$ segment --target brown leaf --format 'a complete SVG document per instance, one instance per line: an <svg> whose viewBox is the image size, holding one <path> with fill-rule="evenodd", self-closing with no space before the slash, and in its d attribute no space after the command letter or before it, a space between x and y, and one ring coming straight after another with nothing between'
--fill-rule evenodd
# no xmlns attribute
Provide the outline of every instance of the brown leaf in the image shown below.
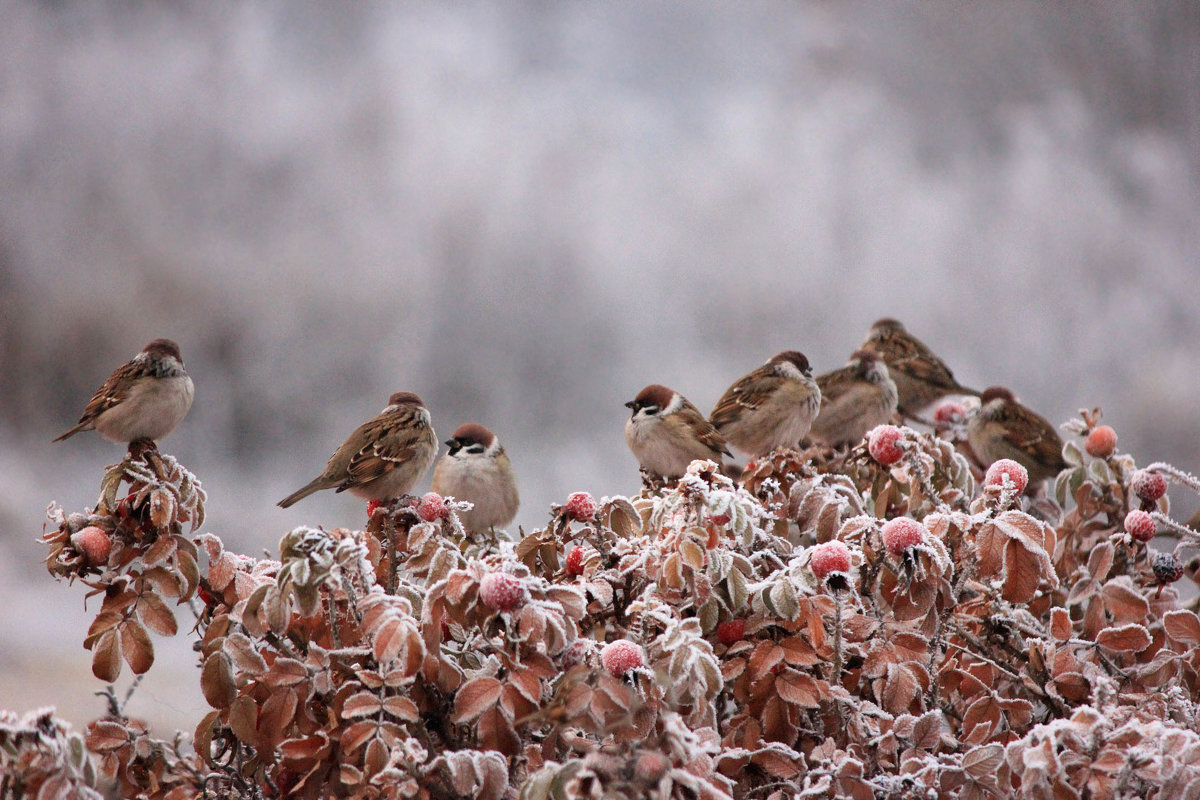
<svg viewBox="0 0 1200 800"><path fill-rule="evenodd" d="M782 661L784 657L784 650L772 641L764 640L757 645L749 660L750 676L751 680L758 681L764 675Z"/></svg>
<svg viewBox="0 0 1200 800"><path fill-rule="evenodd" d="M1200 619L1195 612L1183 610L1173 610L1166 613L1163 617L1164 630L1170 638L1190 648L1200 644Z"/></svg>
<svg viewBox="0 0 1200 800"><path fill-rule="evenodd" d="M86 739L87 748L92 751L101 753L118 749L129 743L131 739L130 731L118 722L106 720L97 720L89 723Z"/></svg>
<svg viewBox="0 0 1200 800"><path fill-rule="evenodd" d="M154 659L153 645L145 628L135 620L129 617L119 627L122 649L124 657L134 674L143 674L153 665Z"/></svg>
<svg viewBox="0 0 1200 800"><path fill-rule="evenodd" d="M989 744L971 748L963 755L961 764L964 771L973 779L977 781L986 781L995 777L1003 761L1004 749L1000 744Z"/></svg>
<svg viewBox="0 0 1200 800"><path fill-rule="evenodd" d="M1092 548L1088 558L1088 571L1094 580L1101 581L1106 578L1114 562L1114 549L1111 542L1105 541Z"/></svg>
<svg viewBox="0 0 1200 800"><path fill-rule="evenodd" d="M1100 631L1096 638L1096 643L1109 650L1131 652L1139 652L1147 648L1151 643L1150 633L1142 626L1135 623L1118 627L1108 627Z"/></svg>
<svg viewBox="0 0 1200 800"><path fill-rule="evenodd" d="M280 657L275 660L263 680L273 687L282 686L293 686L308 681L310 677L307 667L301 662L293 658Z"/></svg>
<svg viewBox="0 0 1200 800"><path fill-rule="evenodd" d="M777 677L775 685L779 695L785 702L805 708L818 708L824 694L816 680L806 673L799 672L791 669L787 669Z"/></svg>
<svg viewBox="0 0 1200 800"><path fill-rule="evenodd" d="M201 687L206 701L213 707L218 709L227 707L232 704L237 695L237 689L233 674L232 664L227 654L222 651L216 651L206 659L203 666L201 678Z"/></svg>
<svg viewBox="0 0 1200 800"><path fill-rule="evenodd" d="M1056 641L1065 641L1071 638L1072 630L1072 624L1069 613L1065 608L1054 608L1051 610L1050 631L1052 638Z"/></svg>
<svg viewBox="0 0 1200 800"><path fill-rule="evenodd" d="M521 740L514 730L510 722L497 707L492 706L483 713L476 726L477 737L482 749L495 750L510 756L516 755L520 750Z"/></svg>
<svg viewBox="0 0 1200 800"><path fill-rule="evenodd" d="M298 703L297 695L291 690L275 691L266 701L260 710L257 728L259 739L259 748L263 750L273 750L286 735L295 715Z"/></svg>
<svg viewBox="0 0 1200 800"><path fill-rule="evenodd" d="M121 655L118 635L116 629L110 629L101 635L96 642L94 649L92 665L93 674L99 679L108 683L114 683L121 671Z"/></svg>
<svg viewBox="0 0 1200 800"><path fill-rule="evenodd" d="M238 739L247 744L258 747L257 734L258 708L253 698L242 694L230 706L228 724Z"/></svg>
<svg viewBox="0 0 1200 800"><path fill-rule="evenodd" d="M352 696L345 701L341 713L343 719L353 719L373 715L379 712L382 707L382 703L379 697L372 692L364 691Z"/></svg>
<svg viewBox="0 0 1200 800"><path fill-rule="evenodd" d="M886 682L880 701L883 708L893 715L898 715L906 712L913 701L920 693L921 687L910 669L906 665L888 664Z"/></svg>
<svg viewBox="0 0 1200 800"><path fill-rule="evenodd" d="M1114 579L1103 586L1102 591L1105 607L1112 616L1115 624L1121 624L1144 621L1148 615L1150 610L1149 604L1145 598L1120 579Z"/></svg>
<svg viewBox="0 0 1200 800"><path fill-rule="evenodd" d="M164 636L174 636L177 632L177 623L174 614L157 594L147 591L141 595L137 608L141 620L153 631Z"/></svg>
<svg viewBox="0 0 1200 800"><path fill-rule="evenodd" d="M416 704L410 698L400 695L393 695L385 699L383 703L383 710L390 715L403 721L414 722L419 718L419 710Z"/></svg>
<svg viewBox="0 0 1200 800"><path fill-rule="evenodd" d="M352 754L369 739L374 736L379 727L377 722L373 720L364 720L351 725L344 730L340 739L340 747L348 754Z"/></svg>
<svg viewBox="0 0 1200 800"><path fill-rule="evenodd" d="M459 723L472 721L496 704L499 699L502 685L497 679L489 677L480 677L469 681L460 688L455 698L455 708L452 717L452 722Z"/></svg>
<svg viewBox="0 0 1200 800"><path fill-rule="evenodd" d="M385 744L378 738L373 738L368 745L364 759L364 775L369 778L382 770L386 764L388 759L388 750Z"/></svg>

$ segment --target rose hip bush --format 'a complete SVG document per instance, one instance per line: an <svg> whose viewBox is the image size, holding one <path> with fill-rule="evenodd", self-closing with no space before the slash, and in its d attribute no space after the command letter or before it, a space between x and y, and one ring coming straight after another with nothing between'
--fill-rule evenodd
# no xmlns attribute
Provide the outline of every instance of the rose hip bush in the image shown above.
<svg viewBox="0 0 1200 800"><path fill-rule="evenodd" d="M53 505L44 542L51 573L86 585L103 600L86 640L96 677L107 683L152 668L154 636L193 636L197 678L211 710L188 733L162 737L124 714L111 686L107 712L76 734L50 712L0 713L0 797L100 797L103 789L133 798L578 798L1200 798L1200 617L1175 582L1200 573L1197 533L1173 521L1160 481L1200 490L1195 479L1163 463L1139 466L1113 448L1092 446L1098 413L1068 423L1067 468L1039 494L1002 480L987 486L953 441L903 427L882 462L865 441L845 452L781 450L759 460L736 484L709 462L695 462L680 481L663 489L553 507L546 525L513 542L471 538L457 520L465 505L450 500L436 515L406 501L372 509L364 529L300 527L282 536L277 561L234 554L212 533L201 533L205 496L198 481L172 458L151 449L108 470L96 509L71 514ZM1152 542L1126 531L1130 511L1154 521Z"/></svg>

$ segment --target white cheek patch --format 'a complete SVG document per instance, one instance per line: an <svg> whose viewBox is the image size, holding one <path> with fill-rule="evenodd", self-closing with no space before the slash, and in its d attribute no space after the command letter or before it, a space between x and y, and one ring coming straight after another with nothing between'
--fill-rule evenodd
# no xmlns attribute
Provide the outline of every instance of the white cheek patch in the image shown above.
<svg viewBox="0 0 1200 800"><path fill-rule="evenodd" d="M665 415L677 412L683 407L683 398L681 394L675 393L666 407L661 410L660 415Z"/></svg>

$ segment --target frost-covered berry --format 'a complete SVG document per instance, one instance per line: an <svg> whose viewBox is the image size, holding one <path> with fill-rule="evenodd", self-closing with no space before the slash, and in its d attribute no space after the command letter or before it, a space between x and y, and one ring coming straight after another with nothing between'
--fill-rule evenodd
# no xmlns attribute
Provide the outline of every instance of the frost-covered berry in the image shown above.
<svg viewBox="0 0 1200 800"><path fill-rule="evenodd" d="M430 492L422 496L417 506L417 514L424 522L434 522L446 518L448 513L444 499L438 493Z"/></svg>
<svg viewBox="0 0 1200 800"><path fill-rule="evenodd" d="M641 647L634 643L627 640L618 640L606 644L600 654L601 662L604 668L615 677L621 677L630 671L644 666L644 655Z"/></svg>
<svg viewBox="0 0 1200 800"><path fill-rule="evenodd" d="M578 521L585 522L593 520L598 510L597 503L591 494L586 492L575 492L570 495L566 504L566 512L569 518Z"/></svg>
<svg viewBox="0 0 1200 800"><path fill-rule="evenodd" d="M583 574L584 568L583 564L584 558L584 546L575 546L568 554L566 560L566 571L568 575L578 576Z"/></svg>
<svg viewBox="0 0 1200 800"><path fill-rule="evenodd" d="M478 592L479 598L489 607L496 611L503 612L510 612L523 606L527 598L526 590L521 580L514 576L506 573L489 573L481 580Z"/></svg>
<svg viewBox="0 0 1200 800"><path fill-rule="evenodd" d="M1028 472L1024 466L1010 459L1000 459L993 463L987 470L984 481L985 485L1001 487L1004 480L1003 476L1007 475L1014 485L1015 492L1019 494L1024 491L1028 483Z"/></svg>
<svg viewBox="0 0 1200 800"><path fill-rule="evenodd" d="M1133 475L1130 481L1130 490L1140 499L1147 502L1155 502L1163 497L1167 490L1167 480L1162 474L1145 470L1137 470Z"/></svg>
<svg viewBox="0 0 1200 800"><path fill-rule="evenodd" d="M817 545L812 548L810 560L810 567L816 577L820 580L825 580L830 574L839 572L844 573L848 572L850 568L850 551L845 544L837 540L832 540Z"/></svg>
<svg viewBox="0 0 1200 800"><path fill-rule="evenodd" d="M1177 556L1172 553L1164 552L1155 552L1152 561L1152 569L1157 582L1165 585L1176 581L1184 574L1184 566Z"/></svg>
<svg viewBox="0 0 1200 800"><path fill-rule="evenodd" d="M585 638L578 638L569 645L562 653L562 665L564 669L568 669L582 662L586 659L587 655L594 647L596 643L593 640Z"/></svg>
<svg viewBox="0 0 1200 800"><path fill-rule="evenodd" d="M1134 540L1141 542L1148 542L1155 537L1157 530L1157 524L1150 514L1141 510L1132 510L1126 516L1124 522L1124 528Z"/></svg>
<svg viewBox="0 0 1200 800"><path fill-rule="evenodd" d="M96 526L86 526L71 536L71 544L84 555L84 559L88 566L97 567L106 563L111 552L112 540L109 533Z"/></svg>
<svg viewBox="0 0 1200 800"><path fill-rule="evenodd" d="M963 405L955 401L947 400L938 405L934 413L934 419L936 423L947 425L951 425L962 421L966 416L966 410Z"/></svg>
<svg viewBox="0 0 1200 800"><path fill-rule="evenodd" d="M868 435L868 449L873 459L883 466L891 466L902 459L904 450L898 444L904 440L904 434L898 427L891 425L879 425L870 431Z"/></svg>
<svg viewBox="0 0 1200 800"><path fill-rule="evenodd" d="M896 557L900 557L910 548L920 544L925 540L926 528L918 522L908 517L898 517L887 522L882 526L881 535L884 544L889 553Z"/></svg>
<svg viewBox="0 0 1200 800"><path fill-rule="evenodd" d="M744 636L746 624L744 619L733 619L722 622L717 626L716 631L717 638L720 643L728 647L741 640Z"/></svg>
<svg viewBox="0 0 1200 800"><path fill-rule="evenodd" d="M641 753L635 764L635 775L647 783L657 783L671 766L670 762L663 753L649 751Z"/></svg>
<svg viewBox="0 0 1200 800"><path fill-rule="evenodd" d="M383 504L381 501L372 499L373 500L368 500L367 507L368 518L372 517L377 509L379 509Z"/></svg>
<svg viewBox="0 0 1200 800"><path fill-rule="evenodd" d="M1117 440L1117 434L1111 426L1102 425L1093 429L1088 435L1085 441L1085 449L1090 455L1100 458L1106 458L1114 452Z"/></svg>

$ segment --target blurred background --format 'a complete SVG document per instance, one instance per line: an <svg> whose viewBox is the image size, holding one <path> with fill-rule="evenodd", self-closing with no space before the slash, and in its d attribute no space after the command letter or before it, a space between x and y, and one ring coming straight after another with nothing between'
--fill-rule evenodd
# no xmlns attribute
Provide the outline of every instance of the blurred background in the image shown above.
<svg viewBox="0 0 1200 800"><path fill-rule="evenodd" d="M424 397L441 438L474 419L496 430L520 475L524 504L516 522L529 530L574 489L604 495L637 491L636 466L621 437L627 401L647 382L667 383L707 411L730 382L785 347L803 350L820 373L841 365L878 316L896 316L943 356L966 385L1005 384L1056 424L1097 405L1140 464L1160 459L1200 471L1200 316L1200 8L1194 1L976 4L776 3L561 4L544 2L379 4L44 2L0 0L0 676L0 707L21 711L49 703L80 724L103 710L81 641L99 603L84 609L85 586L54 585L35 543L51 500L75 511L95 502L101 473L122 451L93 433L51 446L110 372L157 335L177 339L198 390L191 414L164 446L200 477L209 493L207 528L244 553L274 552L281 534L301 523L363 526L363 503L325 491L284 512L273 504L318 473L336 446L401 388ZM192 726L204 710L185 636L155 642L160 659L130 708L161 726ZM1172 490L1178 518L1187 518L1200 500Z"/></svg>

